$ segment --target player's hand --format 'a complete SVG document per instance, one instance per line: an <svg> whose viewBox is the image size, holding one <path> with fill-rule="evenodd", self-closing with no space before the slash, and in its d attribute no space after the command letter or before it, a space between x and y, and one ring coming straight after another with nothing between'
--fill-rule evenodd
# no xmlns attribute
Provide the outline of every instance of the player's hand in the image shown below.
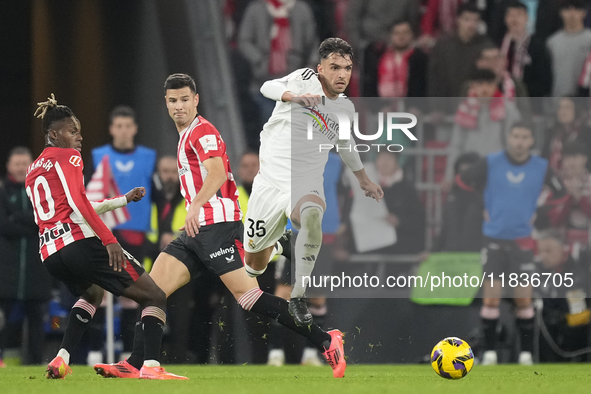
<svg viewBox="0 0 591 394"><path fill-rule="evenodd" d="M384 194L383 190L382 190L381 186L378 185L370 181L366 182L360 184L361 189L365 192L365 197L370 197L374 199L378 202L380 201Z"/></svg>
<svg viewBox="0 0 591 394"><path fill-rule="evenodd" d="M305 107L313 107L321 103L321 96L319 95L314 95L307 93L302 95L296 96L292 96L290 101L294 103L297 103Z"/></svg>
<svg viewBox="0 0 591 394"><path fill-rule="evenodd" d="M123 268L127 268L127 262L120 244L118 243L107 244L106 248L109 255L109 266L113 267L114 271L121 272Z"/></svg>
<svg viewBox="0 0 591 394"><path fill-rule="evenodd" d="M191 204L188 211L185 222L184 226L180 228L180 232L181 231L185 230L190 237L195 237L199 232L200 224L199 219L199 215L201 206L195 204Z"/></svg>
<svg viewBox="0 0 591 394"><path fill-rule="evenodd" d="M131 190L125 195L128 203L132 202L137 202L141 200L145 195L146 191L144 187L136 187Z"/></svg>

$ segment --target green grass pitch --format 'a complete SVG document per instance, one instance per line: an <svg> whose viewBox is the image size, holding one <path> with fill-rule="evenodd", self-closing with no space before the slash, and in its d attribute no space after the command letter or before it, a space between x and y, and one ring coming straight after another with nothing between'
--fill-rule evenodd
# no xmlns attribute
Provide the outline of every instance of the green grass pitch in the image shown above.
<svg viewBox="0 0 591 394"><path fill-rule="evenodd" d="M274 367L247 365L241 366L189 366L185 365L167 366L168 371L189 377L190 381L150 381L135 379L105 379L95 374L91 367L73 366L73 373L64 380L45 380L43 367L9 367L0 369L0 394L40 394L44 393L61 394L194 394L275 393L279 394L332 393L342 394L351 393L414 393L486 393L507 394L511 393L528 394L556 393L567 394L591 392L591 364L570 364L554 365L547 364L528 367L509 365L490 367L475 366L469 375L459 381L448 381L437 376L428 365L353 365L348 367L345 379L334 379L328 366L320 368L294 366Z"/></svg>

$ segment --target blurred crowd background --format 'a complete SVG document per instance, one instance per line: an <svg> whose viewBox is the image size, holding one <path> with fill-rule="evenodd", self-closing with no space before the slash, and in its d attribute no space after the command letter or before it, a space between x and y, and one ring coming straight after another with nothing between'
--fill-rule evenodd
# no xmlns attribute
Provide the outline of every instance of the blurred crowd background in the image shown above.
<svg viewBox="0 0 591 394"><path fill-rule="evenodd" d="M244 207L258 169L259 133L275 106L258 91L263 82L305 67L317 68L319 42L334 35L346 39L354 48L354 69L347 96L377 99L382 110L407 111L418 116L417 142L403 141L403 153L382 152L363 156L367 169L386 192L377 220L395 230L396 240L377 247L368 241L367 218L360 218L353 181L337 156L332 154L325 173L327 202L333 209L324 230L324 269L333 272L355 263L358 270L379 275L413 272L429 253L481 251L482 197L455 186L453 176L504 145L504 135L516 120L530 123L536 137L533 152L548 159L557 184L540 196L536 229L559 229L558 246L580 251L588 249L591 218L591 117L591 1L581 0L245 0L155 1L31 0L18 2L0 16L3 35L0 69L3 76L0 156L5 164L0 192L0 358L18 358L24 363L41 364L61 335L67 312L75 300L48 277L37 255L37 230L23 185L26 168L44 147L40 123L32 117L36 103L54 92L59 102L70 106L81 120L86 181L90 183L98 165L108 165L123 194L135 185L148 187L148 196L139 204L130 206L131 220L114 228L117 239L148 267L161 249L176 236L185 218L175 162L177 135L164 107L163 81L170 72L186 72L195 77L201 98L198 111L214 124L225 138ZM176 363L267 362L269 323L237 309L216 276L204 276L171 296L165 348L167 361ZM377 323L352 361L415 362L430 349L410 350L415 326L430 340L460 333L439 333L429 326L429 319L443 316L448 327L457 324L477 349L477 299L469 306L422 306L423 319L399 325L402 315L418 311L405 300L351 301L338 299L318 304L329 325L357 329L374 323L366 308L386 309L398 334L409 337L404 344L383 342L384 351L374 347L388 328ZM570 324L568 296L549 293L538 296L561 301L545 303L543 319L555 343L570 351L588 346L589 320ZM123 299L116 306L117 353L123 357L130 350L137 305ZM75 360L80 363L101 361L104 353L104 315L98 312ZM541 338L537 355L541 361L586 360L586 356L566 357ZM289 360L298 362L303 344L293 337L283 338ZM514 356L511 323L505 322L501 329L508 362ZM270 270L259 280L265 291L276 291L275 271ZM588 272L590 260L577 254L582 271ZM544 269L560 272L562 261ZM375 118L362 119L375 128Z"/></svg>

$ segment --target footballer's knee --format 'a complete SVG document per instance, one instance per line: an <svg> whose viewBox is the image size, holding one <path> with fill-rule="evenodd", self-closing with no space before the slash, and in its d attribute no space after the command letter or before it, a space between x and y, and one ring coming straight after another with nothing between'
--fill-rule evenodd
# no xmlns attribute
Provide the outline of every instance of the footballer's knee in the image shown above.
<svg viewBox="0 0 591 394"><path fill-rule="evenodd" d="M144 273L137 280L133 285L126 289L123 295L137 302L142 309L148 306L155 306L164 310L166 309L166 293L159 287L155 283L150 276Z"/></svg>
<svg viewBox="0 0 591 394"><path fill-rule="evenodd" d="M246 265L253 269L258 271L261 270L265 270L268 264L269 260L273 247L273 246L266 249L255 253L245 252L245 256L244 260Z"/></svg>
<svg viewBox="0 0 591 394"><path fill-rule="evenodd" d="M155 306L160 308L164 310L166 309L166 293L160 288L152 281L152 283L149 287L147 295L146 300L143 304L141 303L139 304L143 307L150 306Z"/></svg>
<svg viewBox="0 0 591 394"><path fill-rule="evenodd" d="M301 227L309 232L309 236L322 236L322 219L324 211L320 205L313 202L304 202L301 208L300 215Z"/></svg>
<svg viewBox="0 0 591 394"><path fill-rule="evenodd" d="M97 285L94 284L85 290L81 297L82 298L94 306L99 307L102 302L104 295L104 290Z"/></svg>

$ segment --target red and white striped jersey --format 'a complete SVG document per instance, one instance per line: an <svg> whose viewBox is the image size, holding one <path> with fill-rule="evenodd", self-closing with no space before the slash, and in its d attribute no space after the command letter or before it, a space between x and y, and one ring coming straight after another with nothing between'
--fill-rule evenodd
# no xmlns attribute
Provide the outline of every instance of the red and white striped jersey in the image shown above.
<svg viewBox="0 0 591 394"><path fill-rule="evenodd" d="M34 209L36 223L39 227L40 241L40 253L42 261L52 254L69 244L82 239L98 236L105 245L118 242L114 236L101 220L86 196L83 180L83 163L80 154L77 150L52 147L47 147L27 170L26 184L26 191Z"/></svg>
<svg viewBox="0 0 591 394"><path fill-rule="evenodd" d="M201 116L197 116L191 124L181 132L178 147L177 163L181 187L181 192L185 199L185 204L187 211L192 201L199 192L208 173L203 163L207 159L214 157L221 157L224 164L227 179L218 191L200 210L199 219L200 225L208 225L216 223L237 221L241 220L242 216L238 201L238 192L230 166L229 160L226 153L226 146L218 131L211 123Z"/></svg>

